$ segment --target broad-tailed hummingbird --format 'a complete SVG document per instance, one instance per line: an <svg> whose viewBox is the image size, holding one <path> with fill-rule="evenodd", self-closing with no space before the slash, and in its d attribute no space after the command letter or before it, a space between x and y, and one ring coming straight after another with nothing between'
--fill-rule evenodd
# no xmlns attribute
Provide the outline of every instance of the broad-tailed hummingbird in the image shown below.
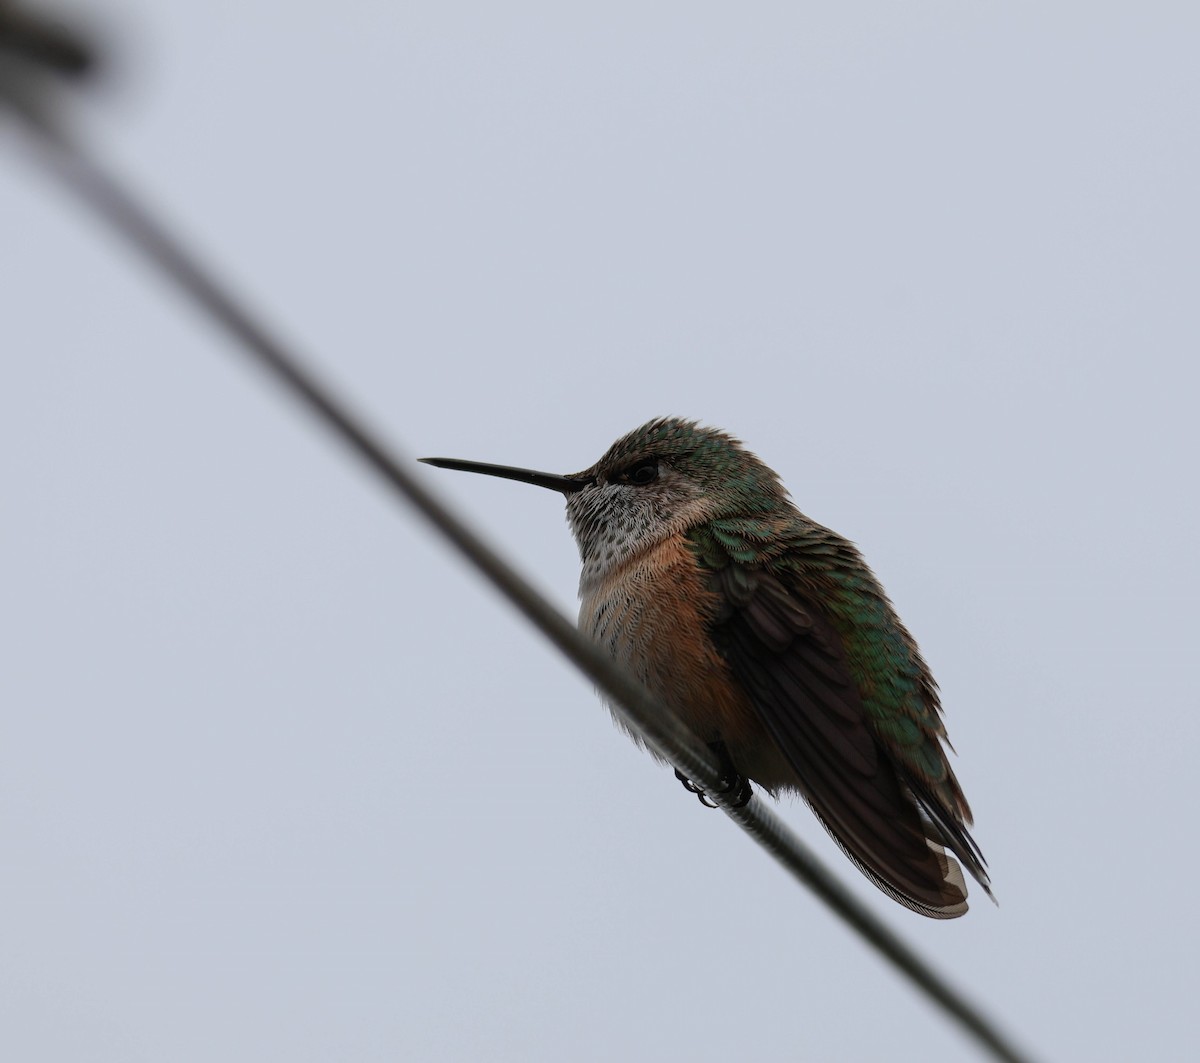
<svg viewBox="0 0 1200 1063"><path fill-rule="evenodd" d="M969 807L949 763L936 683L911 636L854 544L797 511L775 473L730 435L687 420L653 420L615 442L595 465L568 476L444 458L421 459L437 466L513 479L562 492L582 560L580 627L717 751L744 799L749 799L748 778L770 793L799 792L846 854L873 883L903 905L930 918L954 918L967 911L965 881L951 851L991 896L984 858L967 829L972 821Z"/></svg>

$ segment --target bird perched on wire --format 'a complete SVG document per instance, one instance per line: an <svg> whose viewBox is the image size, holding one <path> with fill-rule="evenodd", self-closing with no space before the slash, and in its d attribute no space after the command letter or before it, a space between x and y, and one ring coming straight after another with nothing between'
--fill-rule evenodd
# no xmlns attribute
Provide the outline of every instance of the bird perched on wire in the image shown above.
<svg viewBox="0 0 1200 1063"><path fill-rule="evenodd" d="M949 764L936 684L914 641L854 544L797 511L774 472L730 435L683 419L653 420L620 439L592 467L568 476L445 458L421 459L436 466L518 480L562 492L582 560L580 626L713 748L726 770L727 787L743 802L750 798L749 779L771 794L800 793L845 853L873 883L904 906L932 918L954 918L967 911L966 886L954 854L991 896L984 858L968 830L972 812Z"/></svg>

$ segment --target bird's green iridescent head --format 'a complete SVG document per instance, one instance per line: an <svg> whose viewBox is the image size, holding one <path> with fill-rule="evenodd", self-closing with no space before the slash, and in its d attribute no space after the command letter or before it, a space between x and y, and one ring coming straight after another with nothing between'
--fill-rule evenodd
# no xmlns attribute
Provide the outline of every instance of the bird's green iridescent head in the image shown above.
<svg viewBox="0 0 1200 1063"><path fill-rule="evenodd" d="M679 418L659 418L640 427L615 442L594 466L567 478L580 487L567 494L568 517L584 561L602 569L643 546L715 518L768 513L785 504L786 494L775 473L727 433Z"/></svg>
<svg viewBox="0 0 1200 1063"><path fill-rule="evenodd" d="M650 488L656 484L677 487L685 494L719 492L729 496L729 501L739 512L773 504L786 496L776 474L729 434L693 421L676 418L658 418L632 431L615 442L596 464L570 478L601 483L623 483Z"/></svg>

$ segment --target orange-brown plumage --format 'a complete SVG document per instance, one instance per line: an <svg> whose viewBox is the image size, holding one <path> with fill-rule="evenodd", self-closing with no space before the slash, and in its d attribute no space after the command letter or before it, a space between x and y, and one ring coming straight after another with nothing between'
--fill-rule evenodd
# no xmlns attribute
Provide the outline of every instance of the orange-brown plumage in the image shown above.
<svg viewBox="0 0 1200 1063"><path fill-rule="evenodd" d="M715 647L708 632L721 604L717 595L706 586L703 573L683 533L652 544L615 566L581 592L580 626L707 742L723 742L739 769L771 791L794 779L794 772L780 754L741 687L734 680L728 664Z"/></svg>

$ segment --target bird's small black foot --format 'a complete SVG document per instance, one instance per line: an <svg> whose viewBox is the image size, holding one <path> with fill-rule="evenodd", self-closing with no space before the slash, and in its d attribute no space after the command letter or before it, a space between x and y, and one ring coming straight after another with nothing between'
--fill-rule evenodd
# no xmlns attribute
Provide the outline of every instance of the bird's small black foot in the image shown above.
<svg viewBox="0 0 1200 1063"><path fill-rule="evenodd" d="M733 808L743 808L749 801L753 793L751 785L747 779L736 771L725 744L720 741L709 743L709 747L717 758L721 769L720 783L714 792L722 795L733 794ZM676 768L675 773L676 777L690 793L696 794L703 805L710 808L719 807L717 803L711 800L703 789Z"/></svg>
<svg viewBox="0 0 1200 1063"><path fill-rule="evenodd" d="M688 792L693 794L702 795L704 791L697 785L689 779L679 769L675 769L675 776L681 783Z"/></svg>
<svg viewBox="0 0 1200 1063"><path fill-rule="evenodd" d="M722 789L721 793L732 792L733 796L732 808L742 808L748 803L753 795L753 791L749 780L740 775L735 775L728 791Z"/></svg>

